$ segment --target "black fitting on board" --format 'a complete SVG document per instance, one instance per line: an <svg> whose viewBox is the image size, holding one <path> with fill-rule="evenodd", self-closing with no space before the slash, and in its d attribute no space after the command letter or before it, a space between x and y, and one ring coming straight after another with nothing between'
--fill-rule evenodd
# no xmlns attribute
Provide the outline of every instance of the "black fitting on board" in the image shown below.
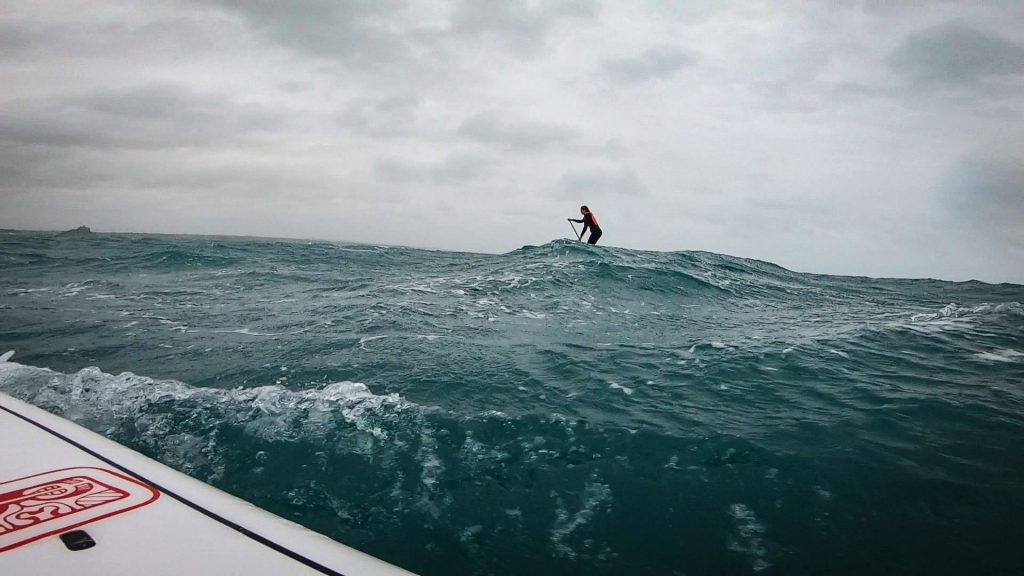
<svg viewBox="0 0 1024 576"><path fill-rule="evenodd" d="M83 530L70 531L59 536L67 548L72 551L79 551L94 547L96 543L88 533Z"/></svg>

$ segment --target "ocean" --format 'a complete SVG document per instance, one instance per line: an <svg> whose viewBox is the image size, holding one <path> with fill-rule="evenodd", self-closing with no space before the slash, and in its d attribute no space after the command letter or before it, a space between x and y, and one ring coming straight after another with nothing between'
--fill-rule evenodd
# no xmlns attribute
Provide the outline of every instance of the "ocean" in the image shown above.
<svg viewBox="0 0 1024 576"><path fill-rule="evenodd" d="M1 232L0 242L0 352L16 351L0 368L0 391L42 407L230 493L370 554L424 575L698 575L945 574L1024 574L1024 310L1024 285L812 275L793 272L770 263L705 252L646 252L560 240L494 255L338 243L245 238L101 234L71 238L36 232Z"/></svg>

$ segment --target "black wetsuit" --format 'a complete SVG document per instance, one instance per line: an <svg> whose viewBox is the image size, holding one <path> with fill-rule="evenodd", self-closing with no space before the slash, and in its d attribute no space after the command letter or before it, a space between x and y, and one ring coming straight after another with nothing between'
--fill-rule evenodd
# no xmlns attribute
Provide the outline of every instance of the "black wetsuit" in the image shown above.
<svg viewBox="0 0 1024 576"><path fill-rule="evenodd" d="M602 230L598 225L594 218L592 212L584 215L584 219L572 219L572 221L582 223L584 224L583 228L580 233L580 238L588 229L592 230L587 242L590 244L596 244L602 234Z"/></svg>

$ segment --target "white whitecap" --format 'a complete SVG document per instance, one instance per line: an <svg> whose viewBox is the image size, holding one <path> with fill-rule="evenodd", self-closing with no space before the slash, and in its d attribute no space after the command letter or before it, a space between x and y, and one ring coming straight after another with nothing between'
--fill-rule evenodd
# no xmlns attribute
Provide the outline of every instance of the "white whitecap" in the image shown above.
<svg viewBox="0 0 1024 576"><path fill-rule="evenodd" d="M620 390L627 395L633 395L634 389L626 387L614 382L609 384L609 388Z"/></svg>
<svg viewBox="0 0 1024 576"><path fill-rule="evenodd" d="M1011 349L1002 349L998 351L977 353L974 356L982 360L994 362L1010 363L1020 361L1021 358L1024 358L1024 353Z"/></svg>
<svg viewBox="0 0 1024 576"><path fill-rule="evenodd" d="M730 550L743 554L749 561L753 570L758 572L773 565L767 560L768 549L764 541L766 530L765 526L751 509L741 502L729 506L729 514L735 521L735 527L728 546Z"/></svg>
<svg viewBox="0 0 1024 576"><path fill-rule="evenodd" d="M598 481L596 474L592 474L589 482L585 483L582 494L577 497L581 500L579 509L573 514L569 513L561 497L557 492L552 491L551 495L555 500L555 521L551 529L551 540L557 555L571 559L576 559L577 553L566 541L568 537L589 523L603 505L610 505L612 500L612 493L609 486Z"/></svg>

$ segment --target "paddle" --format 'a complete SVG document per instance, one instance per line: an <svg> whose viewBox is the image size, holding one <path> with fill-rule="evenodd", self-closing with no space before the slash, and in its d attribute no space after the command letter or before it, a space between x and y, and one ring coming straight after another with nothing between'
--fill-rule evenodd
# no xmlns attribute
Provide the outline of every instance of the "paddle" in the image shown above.
<svg viewBox="0 0 1024 576"><path fill-rule="evenodd" d="M571 227L572 227L575 234L577 238L577 240L581 240L581 237L579 233L577 233L574 225L571 219L568 219Z"/></svg>

